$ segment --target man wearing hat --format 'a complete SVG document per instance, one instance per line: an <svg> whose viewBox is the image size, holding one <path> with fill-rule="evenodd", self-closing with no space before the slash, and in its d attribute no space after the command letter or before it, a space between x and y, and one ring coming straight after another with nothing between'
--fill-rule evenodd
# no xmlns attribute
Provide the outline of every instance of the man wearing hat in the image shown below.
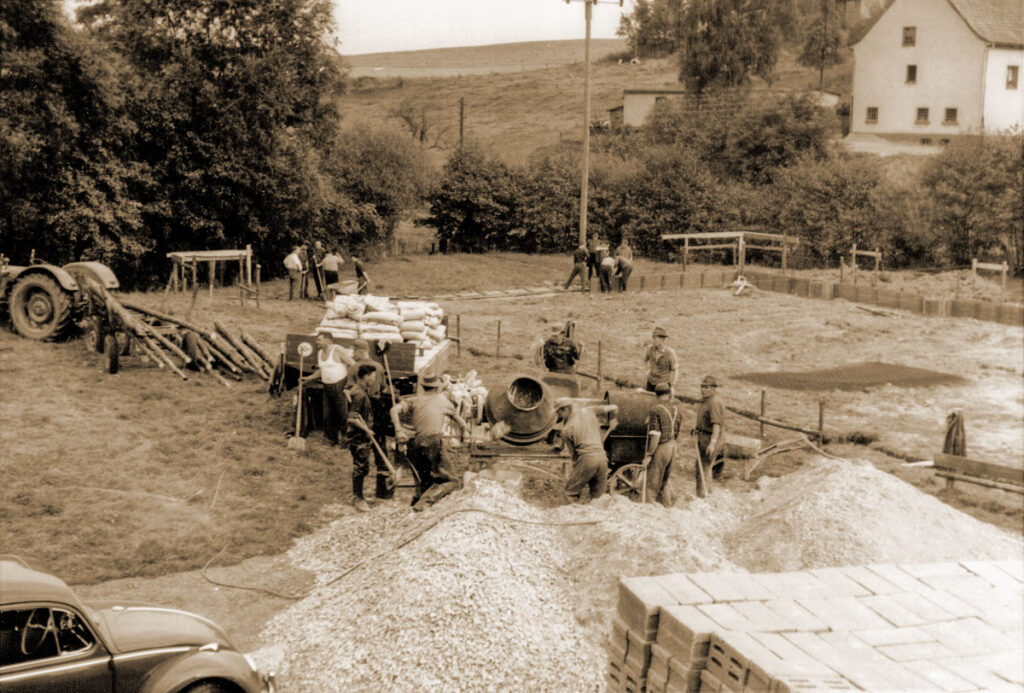
<svg viewBox="0 0 1024 693"><path fill-rule="evenodd" d="M364 497L363 484L365 478L369 473L371 458L375 458L370 437L374 423L374 418L369 391L375 388L375 382L378 376L377 371L372 365L364 363L352 369L357 381L348 392L351 399L348 411L348 420L347 441L352 460L352 483L355 509L363 513L371 508ZM379 480L383 462L378 459L376 465ZM382 497L380 482L377 483L377 498Z"/></svg>
<svg viewBox="0 0 1024 693"><path fill-rule="evenodd" d="M585 284L589 257L589 253L586 246L581 245L573 252L573 259L574 265L571 273L564 285L564 289L568 290L576 276L580 276L581 292L586 290Z"/></svg>
<svg viewBox="0 0 1024 693"><path fill-rule="evenodd" d="M375 377L364 382L363 386L372 411L372 418L367 420L371 427L377 443L383 447L387 436L388 413L390 409L390 400L385 398L381 388L384 377L384 372L380 364L370 358L368 341L361 339L355 339L352 344L354 367L350 370L348 382L346 386L353 398L355 388L360 380L357 373L365 366L374 368ZM386 481L386 468L381 460L376 459L376 494L378 498L388 497Z"/></svg>
<svg viewBox="0 0 1024 693"><path fill-rule="evenodd" d="M571 374L576 372L576 364L582 356L582 347L570 337L574 325L573 321L569 321L564 328L553 327L551 336L541 345L541 356L544 366L548 371L556 373L567 373Z"/></svg>
<svg viewBox="0 0 1024 693"><path fill-rule="evenodd" d="M666 382L656 384L657 401L650 411L647 421L647 447L645 453L649 460L647 468L647 497L653 502L660 502L666 507L672 507L674 499L668 484L669 477L676 450L676 441L682 425L682 417L672 396L671 386Z"/></svg>
<svg viewBox="0 0 1024 693"><path fill-rule="evenodd" d="M692 433L696 434L701 468L695 469L696 479L696 492L699 497L705 497L708 489L705 489L704 479L710 481L712 473L717 478L725 464L718 461L723 455L724 427L724 407L717 395L717 380L709 374L701 383L701 400L697 410L695 427Z"/></svg>
<svg viewBox="0 0 1024 693"><path fill-rule="evenodd" d="M655 392L656 384L664 382L669 384L673 389L678 375L677 357L674 350L666 346L667 333L661 327L656 327L653 332L653 344L645 351L644 364L648 371L646 386L646 391Z"/></svg>
<svg viewBox="0 0 1024 693"><path fill-rule="evenodd" d="M399 444L410 439L401 423L400 416L408 412L412 419L414 434L408 446L409 457L420 478L420 483L413 500L413 505L427 489L435 483L447 480L446 475L441 471L443 430L445 419L449 417L456 422L464 433L469 426L459 415L450 399L440 391L441 380L435 375L420 375L422 393L398 403L391 408L390 414Z"/></svg>
<svg viewBox="0 0 1024 693"><path fill-rule="evenodd" d="M560 435L561 441L560 449L569 448L573 461L573 467L565 488L566 495L574 502L579 501L584 487L588 487L591 500L598 498L607 491L608 461L604 446L604 441L597 415L606 413L610 415L608 433L617 426L618 405L581 406L569 398L558 398L553 404L560 422L564 422Z"/></svg>

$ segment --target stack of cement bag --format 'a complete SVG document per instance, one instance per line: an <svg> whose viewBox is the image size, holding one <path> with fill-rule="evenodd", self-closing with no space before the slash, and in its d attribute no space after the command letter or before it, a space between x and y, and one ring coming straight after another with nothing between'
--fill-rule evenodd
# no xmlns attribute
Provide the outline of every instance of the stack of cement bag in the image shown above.
<svg viewBox="0 0 1024 693"><path fill-rule="evenodd" d="M484 405L487 399L488 391L479 378L476 371L473 370L466 374L453 377L445 373L441 378L446 385L446 392L454 404L460 416L466 421L482 421Z"/></svg>
<svg viewBox="0 0 1024 693"><path fill-rule="evenodd" d="M419 348L429 349L445 339L446 333L442 324L443 312L438 304L424 301L400 301L393 303L389 298L370 295L338 295L326 304L327 311L316 332L327 332L339 339L363 339L369 342L407 342L416 344Z"/></svg>

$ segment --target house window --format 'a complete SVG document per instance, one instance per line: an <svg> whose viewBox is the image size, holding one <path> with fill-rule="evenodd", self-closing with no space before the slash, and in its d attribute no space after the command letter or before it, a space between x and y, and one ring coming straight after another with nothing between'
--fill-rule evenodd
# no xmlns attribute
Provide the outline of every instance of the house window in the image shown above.
<svg viewBox="0 0 1024 693"><path fill-rule="evenodd" d="M949 145L950 141L951 140L947 138L943 138L939 140L939 142L940 146L944 146Z"/></svg>
<svg viewBox="0 0 1024 693"><path fill-rule="evenodd" d="M1019 81L1019 65L1007 65L1006 84L1006 89L1017 89Z"/></svg>
<svg viewBox="0 0 1024 693"><path fill-rule="evenodd" d="M903 28L902 39L902 45L905 47L911 47L916 45L916 26L908 26Z"/></svg>
<svg viewBox="0 0 1024 693"><path fill-rule="evenodd" d="M958 109L956 108L946 108L945 111L944 124L957 124Z"/></svg>
<svg viewBox="0 0 1024 693"><path fill-rule="evenodd" d="M927 124L929 121L929 108L917 108L916 113L916 117L915 124Z"/></svg>
<svg viewBox="0 0 1024 693"><path fill-rule="evenodd" d="M916 84L917 80L917 65L907 65L906 70L906 84Z"/></svg>
<svg viewBox="0 0 1024 693"><path fill-rule="evenodd" d="M878 123L878 107L867 107L866 112L866 123Z"/></svg>
<svg viewBox="0 0 1024 693"><path fill-rule="evenodd" d="M921 138L919 141L921 145L928 146L932 145L932 139L930 138Z"/></svg>

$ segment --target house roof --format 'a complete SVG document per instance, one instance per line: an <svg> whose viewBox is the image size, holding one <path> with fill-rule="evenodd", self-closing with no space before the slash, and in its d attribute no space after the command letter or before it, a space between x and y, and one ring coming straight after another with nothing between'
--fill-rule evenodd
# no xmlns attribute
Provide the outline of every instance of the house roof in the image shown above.
<svg viewBox="0 0 1024 693"><path fill-rule="evenodd" d="M1024 46L1024 5L1021 0L948 0L976 34L984 40L994 44L1010 46Z"/></svg>

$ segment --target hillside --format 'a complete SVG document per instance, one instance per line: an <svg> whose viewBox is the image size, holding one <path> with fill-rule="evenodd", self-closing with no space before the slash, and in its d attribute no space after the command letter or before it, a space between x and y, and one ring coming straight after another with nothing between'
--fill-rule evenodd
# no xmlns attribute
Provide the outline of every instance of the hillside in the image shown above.
<svg viewBox="0 0 1024 693"><path fill-rule="evenodd" d="M481 74L554 68L581 61L584 54L584 42L580 40L542 41L379 53L345 56L353 77L433 77ZM591 39L592 59L596 60L613 53L624 51L628 48L624 39Z"/></svg>
<svg viewBox="0 0 1024 693"><path fill-rule="evenodd" d="M581 42L545 42L552 47L551 57L578 46L578 62L549 68L415 79L356 79L350 92L339 101L339 110L348 121L382 122L388 120L401 124L392 114L401 105L426 114L427 142L440 162L458 142L459 98L465 98L465 136L511 163L522 163L536 148L553 145L564 139L579 141L583 110L583 73ZM591 113L594 120L606 119L608 109L621 105L623 88L678 87L676 58L646 59L635 65L593 59L591 71ZM383 67L417 62L436 71L457 69L458 60L472 61L475 50L481 62L468 64L485 68L531 54L517 51L514 46L534 46L538 44L507 44L500 46L377 54ZM773 88L817 88L817 71L799 66L785 54L779 61ZM826 88L847 93L853 72L849 62L826 73ZM348 60L354 65L373 65L372 56L354 56ZM533 51L535 64L549 53Z"/></svg>

